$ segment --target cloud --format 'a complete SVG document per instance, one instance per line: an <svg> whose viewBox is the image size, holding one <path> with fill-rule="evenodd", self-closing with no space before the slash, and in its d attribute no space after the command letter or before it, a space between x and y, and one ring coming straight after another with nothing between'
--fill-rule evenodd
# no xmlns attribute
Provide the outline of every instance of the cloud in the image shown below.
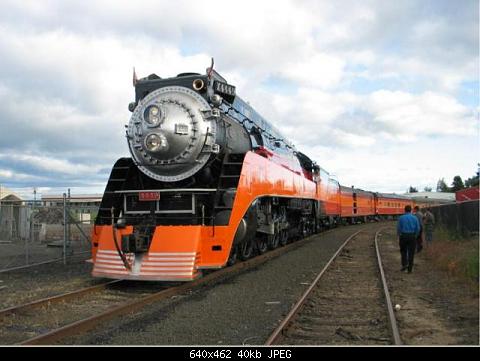
<svg viewBox="0 0 480 361"><path fill-rule="evenodd" d="M411 143L432 136L475 136L477 121L473 110L461 104L452 96L429 91L421 94L413 94L401 91L380 90L367 94L357 94L349 92L334 93L327 91L301 87L295 95L275 95L270 101L268 93L260 93L255 99L255 107L262 110L267 119L275 119L280 130L285 134L290 134L296 144L306 147L320 145L343 148L370 147L381 141Z"/></svg>
<svg viewBox="0 0 480 361"><path fill-rule="evenodd" d="M0 177L5 178L12 179L15 174L11 170L1 169L0 170Z"/></svg>
<svg viewBox="0 0 480 361"><path fill-rule="evenodd" d="M366 111L372 115L372 121L384 125L388 135L393 138L414 140L426 136L453 135L463 135L470 136L475 134L476 120L473 111L462 105L453 97L432 92L426 92L422 94L416 95L399 91L377 91L368 96L364 105Z"/></svg>
<svg viewBox="0 0 480 361"><path fill-rule="evenodd" d="M126 106L134 99L134 90L131 85L132 69L134 63L147 74L157 70L149 59L155 59L175 75L200 63L206 64L209 58L201 54L183 57L178 49L164 46L157 49L136 43L127 39L125 43L114 37L92 38L62 30L23 33L13 29L0 33L0 51L6 64L0 70L0 96L6 101L0 109L0 128L5 131L0 132L0 166L9 163L10 171L49 174L62 174L64 183L68 180L73 181L72 175L76 175L75 181L91 184L92 177L80 177L94 174L99 169L109 169L101 174L103 181L108 177L110 167L117 158L128 155L123 125L127 123L130 116Z"/></svg>
<svg viewBox="0 0 480 361"><path fill-rule="evenodd" d="M238 93L297 144L299 149L322 162L333 172L355 159L360 148L364 157L378 149L428 142L435 137L445 141L460 136L473 145L477 128L478 111L470 105L478 103L478 94L470 90L478 87L478 1L466 1L461 4L444 1L361 2L346 0L336 2L283 0L272 3L255 1L227 2L218 0L204 2L176 1L174 6L168 1L119 2L110 0L90 2L78 1L51 1L45 2L4 0L0 17L0 95L3 100L0 112L0 180L13 186L37 183L45 188L68 185L103 187L112 164L119 157L128 155L123 126L131 116L126 107L134 96L131 80L133 65L140 77L154 72L165 78L186 71L204 72L214 55L217 70L236 86ZM361 179L373 182L378 178L373 169ZM330 163L329 159L337 159L339 163Z"/></svg>
<svg viewBox="0 0 480 361"><path fill-rule="evenodd" d="M190 68L196 68L200 64L208 64L209 58L203 54L188 56L181 56L179 49L147 39L118 38L112 36L96 37L59 29L40 32L31 31L25 32L10 28L0 27L0 52L3 56L3 65L0 70L1 84L13 90L21 90L21 94L26 97L47 98L54 102L59 100L82 109L83 112L94 113L110 111L127 115L126 105L132 97L133 89L131 88L132 66L136 65L139 70L148 73L156 71L160 68L169 69L166 75L173 76Z"/></svg>
<svg viewBox="0 0 480 361"><path fill-rule="evenodd" d="M37 176L30 174L21 173L13 170L7 169L0 169L0 177L9 180L13 180L25 182L30 183L28 182L48 181L48 178L44 177Z"/></svg>
<svg viewBox="0 0 480 361"><path fill-rule="evenodd" d="M429 1L425 2L405 1L394 3L375 1L361 2L344 0L335 2L301 1L282 0L274 3L250 1L226 4L218 0L205 2L177 1L173 7L169 2L147 1L133 3L112 1L76 2L51 1L39 8L35 2L22 2L6 1L0 21L20 29L25 33L32 30L36 33L62 29L94 39L111 38L121 39L125 48L141 44L153 49L166 46L181 49L185 54L204 53L216 57L224 70L248 69L258 75L289 73L293 69L295 76L303 76L304 72L295 70L303 65L320 64L309 68L337 79L341 74L324 71L330 68L338 71L343 61L370 66L370 76L382 77L408 62L406 69L437 83L459 84L457 80L447 80L455 74L462 79L472 77L471 66L478 57L478 2L468 1L461 6L447 1ZM235 13L235 16L211 16L213 9L223 9L222 15ZM432 68L436 68L434 74L423 70ZM63 14L77 14L66 18ZM438 79L444 73L446 79ZM89 52L92 56L98 52Z"/></svg>
<svg viewBox="0 0 480 361"><path fill-rule="evenodd" d="M0 159L7 159L13 162L26 164L36 169L47 171L54 173L61 173L67 175L75 175L79 176L84 175L88 175L91 173L96 173L102 169L100 165L86 165L72 164L71 162L61 159L56 159L48 157L25 154L8 154L10 155L0 154Z"/></svg>
<svg viewBox="0 0 480 361"><path fill-rule="evenodd" d="M286 64L284 69L280 70L280 75L290 80L295 82L301 86L311 87L323 89L336 87L340 82L344 74L345 60L337 56L332 56L327 54L315 53L305 59L290 62Z"/></svg>

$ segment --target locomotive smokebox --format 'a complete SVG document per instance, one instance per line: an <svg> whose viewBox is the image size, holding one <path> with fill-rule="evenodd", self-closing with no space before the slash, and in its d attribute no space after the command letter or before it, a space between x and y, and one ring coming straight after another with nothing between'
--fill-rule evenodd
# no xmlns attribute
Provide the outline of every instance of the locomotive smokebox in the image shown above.
<svg viewBox="0 0 480 361"><path fill-rule="evenodd" d="M218 154L224 142L224 136L217 136L217 121L220 116L218 109L213 109L200 94L192 89L181 86L166 86L153 91L140 101L133 113L128 126L127 136L131 153L140 170L150 177L160 181L169 182L179 181L188 178L203 168L213 154Z"/></svg>

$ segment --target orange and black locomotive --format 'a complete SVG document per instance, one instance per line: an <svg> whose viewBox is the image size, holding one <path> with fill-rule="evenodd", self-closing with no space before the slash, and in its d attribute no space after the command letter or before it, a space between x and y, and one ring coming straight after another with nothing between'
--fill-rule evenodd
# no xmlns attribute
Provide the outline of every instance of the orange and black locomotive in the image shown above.
<svg viewBox="0 0 480 361"><path fill-rule="evenodd" d="M93 275L99 277L146 280L188 281L200 276L203 270L220 268L274 248L337 224L346 219L351 222L381 215L376 209L383 195L343 187L313 160L299 151L276 129L236 94L236 89L210 67L206 74L184 73L175 77L163 79L154 74L135 82L136 100L128 106L132 114L126 133L131 158L120 158L112 168L92 234ZM387 207L382 207L383 215L396 214Z"/></svg>

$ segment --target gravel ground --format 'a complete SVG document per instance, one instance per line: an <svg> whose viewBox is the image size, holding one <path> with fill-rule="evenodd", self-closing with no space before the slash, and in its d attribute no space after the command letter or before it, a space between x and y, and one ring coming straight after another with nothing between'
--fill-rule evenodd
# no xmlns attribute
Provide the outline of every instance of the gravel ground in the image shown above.
<svg viewBox="0 0 480 361"><path fill-rule="evenodd" d="M30 242L26 244L23 242L14 242L12 243L0 243L0 270L27 265L28 264L43 262L64 257L63 256L63 247L51 247L44 243ZM71 248L67 250L67 255L74 254L90 250L90 246L87 242L73 241L71 244Z"/></svg>
<svg viewBox="0 0 480 361"><path fill-rule="evenodd" d="M389 227L380 238L380 245L384 266L393 304L399 304L402 308L397 313L397 317L400 334L403 342L410 345L479 345L479 303L478 292L452 278L445 272L434 267L422 253L416 254L413 273L409 274L400 271L400 253L395 231L393 227Z"/></svg>
<svg viewBox="0 0 480 361"><path fill-rule="evenodd" d="M190 345L195 344L220 345L263 344L274 329L283 318L337 249L343 243L347 236L362 228L369 229L378 227L378 223L343 227L328 233L314 236L311 242L278 258L271 260L257 268L224 281L219 284L202 289L155 304L145 309L141 313L128 316L111 322L95 332L64 341L65 344L139 344L162 345Z"/></svg>
<svg viewBox="0 0 480 361"><path fill-rule="evenodd" d="M105 279L95 278L91 277L92 264L85 262L86 258L80 256L77 258L71 259L65 267L62 262L54 263L30 267L25 269L0 273L0 286L5 287L0 289L0 294L1 298L0 305L1 309L12 306L78 289L79 288L90 286L101 282L105 282Z"/></svg>

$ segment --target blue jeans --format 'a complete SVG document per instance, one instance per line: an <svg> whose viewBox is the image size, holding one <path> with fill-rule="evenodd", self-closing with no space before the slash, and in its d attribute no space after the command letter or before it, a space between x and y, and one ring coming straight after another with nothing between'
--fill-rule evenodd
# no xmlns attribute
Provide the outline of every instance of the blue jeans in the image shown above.
<svg viewBox="0 0 480 361"><path fill-rule="evenodd" d="M425 227L425 239L427 243L427 244L431 244L433 239L433 226L429 225L428 225L426 226Z"/></svg>
<svg viewBox="0 0 480 361"><path fill-rule="evenodd" d="M401 234L399 238L399 243L400 247L401 257L402 268L408 267L408 269L410 272L413 268L415 251L416 249L416 238L415 234Z"/></svg>

